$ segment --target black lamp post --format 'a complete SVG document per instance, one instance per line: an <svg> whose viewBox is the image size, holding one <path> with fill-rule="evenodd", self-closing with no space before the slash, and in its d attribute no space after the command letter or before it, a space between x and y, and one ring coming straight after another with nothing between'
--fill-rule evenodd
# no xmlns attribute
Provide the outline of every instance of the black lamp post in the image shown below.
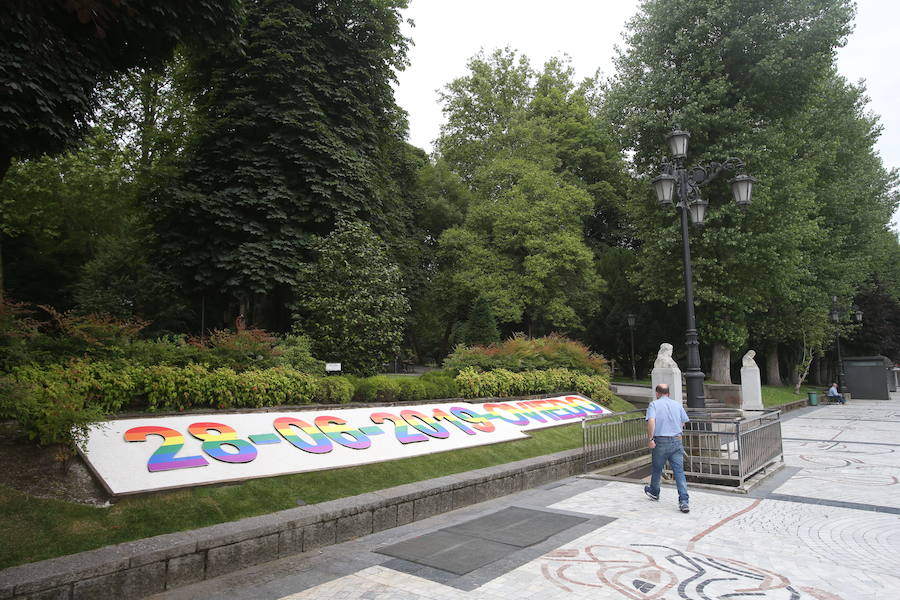
<svg viewBox="0 0 900 600"><path fill-rule="evenodd" d="M700 196L700 186L710 183L724 170L735 171L743 170L744 162L731 157L722 162L711 162L705 165L684 168L690 134L677 128L667 137L673 161L663 160L661 174L652 180L660 207L667 208L675 207L680 216L683 247L685 298L687 317L686 339L688 368L685 374L689 408L705 408L703 388L704 375L700 368L699 342L696 325L692 280L692 272L688 226L688 213L693 223L702 226L708 202ZM745 210L751 202L752 188L757 179L745 174L737 174L730 182L735 204ZM673 205L673 196L677 191L678 203Z"/></svg>
<svg viewBox="0 0 900 600"><path fill-rule="evenodd" d="M636 316L632 312L626 315L627 322L630 332L631 351L632 377L633 381L636 381L635 354L634 351L634 331L636 320Z"/></svg>
<svg viewBox="0 0 900 600"><path fill-rule="evenodd" d="M837 326L845 315L857 323L862 322L863 314L856 306L844 307L838 305L836 296L832 296L831 320L835 323L835 343L837 363L837 374L839 390L842 395L847 394L847 390L845 380L845 372L841 354L840 339L840 328Z"/></svg>

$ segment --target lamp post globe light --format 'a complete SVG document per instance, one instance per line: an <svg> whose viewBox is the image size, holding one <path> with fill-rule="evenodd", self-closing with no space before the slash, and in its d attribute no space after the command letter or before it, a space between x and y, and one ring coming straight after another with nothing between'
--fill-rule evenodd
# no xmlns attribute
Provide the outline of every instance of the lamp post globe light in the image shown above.
<svg viewBox="0 0 900 600"><path fill-rule="evenodd" d="M626 315L627 324L630 331L631 353L632 378L635 383L636 381L636 369L635 364L634 341L634 330L636 322L636 314L630 313Z"/></svg>
<svg viewBox="0 0 900 600"><path fill-rule="evenodd" d="M840 393L843 395L848 392L845 381L845 372L841 354L840 339L840 330L837 326L843 319L844 315L849 316L850 320L859 323L863 321L863 312L855 306L847 307L843 307L838 304L837 296L832 296L832 307L830 315L832 320L835 325L835 345L837 364L837 376Z"/></svg>
<svg viewBox="0 0 900 600"><path fill-rule="evenodd" d="M685 301L687 317L686 340L688 368L684 374L688 398L687 402L688 408L706 408L703 387L704 375L700 367L699 343L695 316L688 220L699 226L703 224L708 203L700 194L700 187L709 183L724 171L736 171L736 176L729 181L735 203L740 209L746 209L751 203L753 184L757 181L754 177L741 173L745 165L740 159L729 158L722 162L714 162L689 168L685 167L690 133L676 127L668 137L671 160L663 160L660 174L652 180L660 208L675 208L680 217L684 268ZM676 195L678 202L674 203Z"/></svg>

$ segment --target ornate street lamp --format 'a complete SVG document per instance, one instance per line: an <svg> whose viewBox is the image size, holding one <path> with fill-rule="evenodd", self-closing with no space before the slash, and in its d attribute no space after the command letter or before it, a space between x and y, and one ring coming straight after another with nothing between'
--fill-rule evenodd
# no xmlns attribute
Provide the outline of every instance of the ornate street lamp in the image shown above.
<svg viewBox="0 0 900 600"><path fill-rule="evenodd" d="M631 349L631 358L633 381L637 382L636 381L635 352L634 354L634 330L636 322L636 316L632 312L626 315L627 323L630 331Z"/></svg>
<svg viewBox="0 0 900 600"><path fill-rule="evenodd" d="M831 320L835 323L835 344L837 363L837 374L839 390L842 395L847 393L844 365L842 360L840 342L840 328L837 326L846 314L853 322L860 323L863 319L863 312L856 306L847 307L838 305L837 296L832 296Z"/></svg>
<svg viewBox="0 0 900 600"><path fill-rule="evenodd" d="M674 205L680 216L683 248L685 295L687 318L686 340L688 369L685 374L689 408L705 408L703 382L705 377L700 368L699 343L696 326L692 279L692 271L688 227L688 217L696 225L703 225L708 202L700 195L700 187L711 182L723 171L743 171L745 164L739 159L729 158L722 162L711 162L705 165L684 168L690 134L677 128L667 137L672 161L664 160L661 166L661 174L652 180L660 207L669 209ZM750 205L753 185L757 180L749 175L739 173L729 181L736 206L745 209ZM678 204L672 202L677 194Z"/></svg>

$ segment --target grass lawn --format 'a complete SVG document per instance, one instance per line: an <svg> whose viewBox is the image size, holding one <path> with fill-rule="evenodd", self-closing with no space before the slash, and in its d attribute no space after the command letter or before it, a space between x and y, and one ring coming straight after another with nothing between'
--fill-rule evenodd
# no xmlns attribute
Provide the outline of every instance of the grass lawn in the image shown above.
<svg viewBox="0 0 900 600"><path fill-rule="evenodd" d="M32 497L0 485L0 538L8 541L0 545L0 568L26 563L161 534L187 530L296 507L298 500L312 504L433 478L576 448L582 445L581 425L576 423L532 432L529 439L507 442L355 467L252 480L233 485L203 487L125 498L108 508L100 508ZM634 409L629 403L616 398L610 408L616 412Z"/></svg>
<svg viewBox="0 0 900 600"><path fill-rule="evenodd" d="M821 395L822 391L819 387L813 386L802 386L799 394L794 394L794 386L762 386L763 404L766 407L774 407L793 402L807 399L807 392L817 392Z"/></svg>

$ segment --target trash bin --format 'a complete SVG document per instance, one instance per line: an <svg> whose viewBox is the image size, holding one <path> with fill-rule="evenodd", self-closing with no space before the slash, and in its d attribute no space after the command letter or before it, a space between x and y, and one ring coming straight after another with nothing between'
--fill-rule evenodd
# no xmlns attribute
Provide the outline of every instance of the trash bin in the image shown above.
<svg viewBox="0 0 900 600"><path fill-rule="evenodd" d="M808 405L811 406L817 406L818 404L817 392L808 392Z"/></svg>

